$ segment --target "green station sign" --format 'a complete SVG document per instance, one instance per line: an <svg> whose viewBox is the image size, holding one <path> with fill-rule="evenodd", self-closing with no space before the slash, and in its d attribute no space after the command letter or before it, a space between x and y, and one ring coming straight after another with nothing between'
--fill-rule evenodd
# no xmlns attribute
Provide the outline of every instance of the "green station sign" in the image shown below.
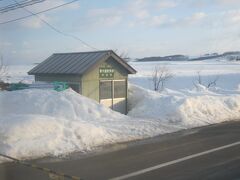
<svg viewBox="0 0 240 180"><path fill-rule="evenodd" d="M114 69L112 68L106 67L102 67L104 68L99 68L99 77L102 78L113 78L114 76Z"/></svg>

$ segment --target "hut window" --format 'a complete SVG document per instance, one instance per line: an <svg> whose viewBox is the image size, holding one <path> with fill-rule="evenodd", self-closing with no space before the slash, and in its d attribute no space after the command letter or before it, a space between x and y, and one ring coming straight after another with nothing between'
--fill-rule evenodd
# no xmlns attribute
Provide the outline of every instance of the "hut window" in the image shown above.
<svg viewBox="0 0 240 180"><path fill-rule="evenodd" d="M125 80L123 81L114 81L114 98L125 98L126 96L126 82Z"/></svg>
<svg viewBox="0 0 240 180"><path fill-rule="evenodd" d="M100 99L112 99L112 81L100 81Z"/></svg>

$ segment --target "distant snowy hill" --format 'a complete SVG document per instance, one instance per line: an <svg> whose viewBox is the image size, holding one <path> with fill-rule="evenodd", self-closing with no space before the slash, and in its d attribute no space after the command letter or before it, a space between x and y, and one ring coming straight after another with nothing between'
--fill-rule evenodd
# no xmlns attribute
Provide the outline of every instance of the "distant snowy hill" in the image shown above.
<svg viewBox="0 0 240 180"><path fill-rule="evenodd" d="M202 56L195 58L189 59L193 61L198 60L206 60L218 58L220 59L231 60L235 60L239 61L240 59L240 51L234 51L232 52L226 52L222 54L213 53L211 54L206 54L203 56Z"/></svg>
<svg viewBox="0 0 240 180"><path fill-rule="evenodd" d="M216 59L216 58L229 60L234 61L240 61L240 51L232 51L230 52L226 52L222 54L215 53L205 54L201 56L192 58L189 58L189 56L183 55L174 55L166 56L160 57L162 56L150 57L146 57L138 59L136 59L137 62L141 62L156 61L194 61L205 60Z"/></svg>
<svg viewBox="0 0 240 180"><path fill-rule="evenodd" d="M188 56L180 55L170 55L172 56L167 56L159 57L161 56L157 57L146 57L139 59L136 60L140 62L149 61L185 61L189 60Z"/></svg>

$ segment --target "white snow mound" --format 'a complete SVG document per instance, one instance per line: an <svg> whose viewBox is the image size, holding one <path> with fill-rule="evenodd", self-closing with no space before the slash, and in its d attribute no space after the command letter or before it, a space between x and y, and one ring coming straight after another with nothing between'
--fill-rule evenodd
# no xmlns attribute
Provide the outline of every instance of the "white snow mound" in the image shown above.
<svg viewBox="0 0 240 180"><path fill-rule="evenodd" d="M175 91L168 89L160 93L145 89L135 85L131 85L130 90L130 110L129 115L133 117L158 119L164 122L169 123L173 123L176 125L181 125L188 128L199 126L231 120L235 120L240 119L240 91L229 91L218 88L210 89L210 90L203 86L199 85L191 91L187 90Z"/></svg>
<svg viewBox="0 0 240 180"><path fill-rule="evenodd" d="M53 155L54 156L65 154L76 151L88 151L98 146L106 144L126 141L148 137L163 133L171 132L180 129L174 126L169 128L168 125L159 125L159 122L152 120L144 120L133 118L123 115L101 105L96 102L78 94L70 89L62 92L58 92L51 90L45 90L33 89L31 90L23 90L8 92L6 91L0 92L0 153L12 156L18 158L34 158Z"/></svg>
<svg viewBox="0 0 240 180"><path fill-rule="evenodd" d="M161 94L132 85L130 85L130 92L129 97L130 109L129 116L123 115L101 105L96 102L78 94L71 90L60 92L49 90L32 89L8 92L4 91L0 92L0 153L12 156L21 159L63 155L76 151L89 151L99 146L107 144L133 140L155 136L161 134L173 132L178 130L236 119L240 119L240 91L229 91L217 88L210 91L203 88L197 88L191 91L187 90L183 91L173 91L168 89Z"/></svg>

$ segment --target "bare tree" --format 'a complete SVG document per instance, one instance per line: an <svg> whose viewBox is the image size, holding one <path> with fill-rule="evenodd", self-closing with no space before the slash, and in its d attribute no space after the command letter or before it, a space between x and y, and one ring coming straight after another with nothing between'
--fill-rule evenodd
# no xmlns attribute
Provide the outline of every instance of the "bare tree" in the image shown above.
<svg viewBox="0 0 240 180"><path fill-rule="evenodd" d="M3 81L3 79L6 75L7 77L7 66L5 66L3 62L3 58L1 55L0 60L0 81Z"/></svg>
<svg viewBox="0 0 240 180"><path fill-rule="evenodd" d="M213 80L209 81L207 85L207 88L214 87L215 87L219 78L219 76L216 76Z"/></svg>
<svg viewBox="0 0 240 180"><path fill-rule="evenodd" d="M116 49L113 51L120 56L118 57L120 57L126 61L129 61L130 59L130 58L127 52L123 51L119 52L119 51L120 50Z"/></svg>
<svg viewBox="0 0 240 180"><path fill-rule="evenodd" d="M194 82L195 83L193 83L196 88L197 86L197 84L198 84L205 86L208 90L211 86L212 87L216 86L218 79L219 81L219 76L217 76L213 79L205 83L203 82L201 73L199 70L197 73L197 83Z"/></svg>
<svg viewBox="0 0 240 180"><path fill-rule="evenodd" d="M3 62L3 58L1 55L0 60L0 90L3 90L7 88L9 84L4 82L4 77L8 76L7 75L7 66L5 66Z"/></svg>
<svg viewBox="0 0 240 180"><path fill-rule="evenodd" d="M197 72L198 81L197 79L198 84L201 84L202 86L202 77L200 73L202 72L200 71Z"/></svg>
<svg viewBox="0 0 240 180"><path fill-rule="evenodd" d="M170 71L166 66L155 66L154 71L153 69L152 77L151 79L153 83L154 91L162 91L164 89L165 85L166 82L173 77L173 75Z"/></svg>

